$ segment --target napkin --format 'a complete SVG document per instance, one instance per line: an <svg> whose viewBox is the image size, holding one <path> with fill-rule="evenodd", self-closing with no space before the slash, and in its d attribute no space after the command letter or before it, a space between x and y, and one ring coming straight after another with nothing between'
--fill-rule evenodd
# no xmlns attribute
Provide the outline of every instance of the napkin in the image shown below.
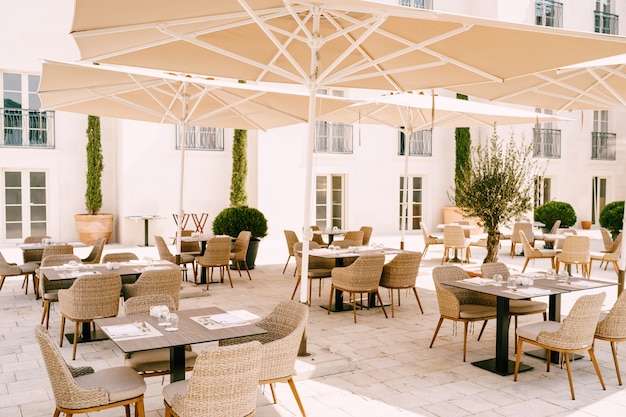
<svg viewBox="0 0 626 417"><path fill-rule="evenodd" d="M227 313L224 313L220 314L210 315L210 319L217 323L224 325L227 325L242 324L246 321L237 316L232 314Z"/></svg>
<svg viewBox="0 0 626 417"><path fill-rule="evenodd" d="M98 271L81 271L75 270L70 273L71 277L76 278L83 276L94 275L100 274L100 272Z"/></svg>
<svg viewBox="0 0 626 417"><path fill-rule="evenodd" d="M111 338L124 337L133 336L137 336L143 333L141 329L137 325L133 324L125 324L121 325L107 326L105 329L108 334Z"/></svg>
<svg viewBox="0 0 626 417"><path fill-rule="evenodd" d="M601 285L593 282L583 280L579 280L577 281L572 281L571 280L570 285L577 287L584 288L593 288L597 287Z"/></svg>
<svg viewBox="0 0 626 417"><path fill-rule="evenodd" d="M551 291L547 289L538 288L534 287L527 287L525 288L518 288L516 292L524 295L531 296L539 296L550 295Z"/></svg>
<svg viewBox="0 0 626 417"><path fill-rule="evenodd" d="M484 278L477 277L473 277L471 278L463 279L463 283L464 282L476 285L487 285L493 283L493 280Z"/></svg>

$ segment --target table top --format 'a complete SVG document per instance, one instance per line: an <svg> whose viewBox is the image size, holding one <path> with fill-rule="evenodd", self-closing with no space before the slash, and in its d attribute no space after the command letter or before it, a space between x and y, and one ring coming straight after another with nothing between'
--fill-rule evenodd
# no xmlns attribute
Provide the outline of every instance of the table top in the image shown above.
<svg viewBox="0 0 626 417"><path fill-rule="evenodd" d="M134 220L143 220L160 219L164 219L164 217L159 215L130 215L132 216L128 216L124 217L127 219Z"/></svg>
<svg viewBox="0 0 626 417"><path fill-rule="evenodd" d="M108 335L114 334L115 326L134 324L143 327L143 323L146 323L147 335L112 337L111 339L123 352L128 353L170 347L217 341L225 339L236 338L266 333L266 330L250 323L220 326L211 328L200 323L212 315L227 313L218 307L208 307L203 308L175 311L179 318L179 331L165 331L165 327L159 326L156 318L149 315L117 316L119 317L95 319L95 323Z"/></svg>
<svg viewBox="0 0 626 417"><path fill-rule="evenodd" d="M171 269L175 269L179 270L180 266L168 261L162 260L148 261L140 260L124 262L117 263L120 269L109 269L107 264L77 264L77 266L67 265L44 267L39 268L40 271L49 281L71 279L75 279L80 276L89 275L94 275L106 273L115 272L122 276L129 275L137 275L148 270Z"/></svg>
<svg viewBox="0 0 626 417"><path fill-rule="evenodd" d="M42 250L47 247L51 246L55 246L70 245L74 247L86 247L87 245L81 242L56 242L53 244L44 245L41 243L18 243L17 245L20 249L25 250L41 249Z"/></svg>
<svg viewBox="0 0 626 417"><path fill-rule="evenodd" d="M438 224L437 227L439 229L444 229L446 225L447 226L452 225L459 226L464 230L473 230L477 229L477 226L475 225L460 224L454 223L451 223L447 224Z"/></svg>
<svg viewBox="0 0 626 417"><path fill-rule="evenodd" d="M184 236L179 239L183 242L204 242L209 240L215 237L228 237L232 239L235 239L228 235L219 235L205 234L201 234L198 236Z"/></svg>
<svg viewBox="0 0 626 417"><path fill-rule="evenodd" d="M350 249L337 249L333 250L326 248L318 248L309 250L309 255L319 257L336 259L337 258L341 258L358 257L362 255L368 255L379 254L388 255L397 254L403 252L401 249L387 248L375 248L368 246L357 246L355 251L350 251Z"/></svg>
<svg viewBox="0 0 626 417"><path fill-rule="evenodd" d="M311 231L314 233L312 234L323 235L330 235L345 234L346 232L345 230L341 229L330 229L328 230L317 230Z"/></svg>

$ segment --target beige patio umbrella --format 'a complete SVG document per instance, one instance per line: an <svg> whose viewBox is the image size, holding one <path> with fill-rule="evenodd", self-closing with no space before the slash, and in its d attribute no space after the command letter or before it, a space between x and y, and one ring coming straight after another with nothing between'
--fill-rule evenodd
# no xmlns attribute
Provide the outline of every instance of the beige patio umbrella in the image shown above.
<svg viewBox="0 0 626 417"><path fill-rule="evenodd" d="M180 126L180 132L186 132L186 126L202 126L265 130L281 126L306 122L309 110L309 96L305 90L296 86L282 89L266 85L253 85L166 73L162 71L104 65L95 66L46 61L43 65L42 75L38 92L42 102L42 109L64 111L160 123L176 124ZM319 96L316 100L316 108L334 110L353 102L345 99ZM181 164L179 214L182 219L185 169L185 140L181 140ZM177 239L177 254L180 254L180 239Z"/></svg>
<svg viewBox="0 0 626 417"><path fill-rule="evenodd" d="M521 75L621 53L626 45L624 38L548 27L517 24L394 5L355 0L214 0L152 1L148 4L138 0L113 0L105 2L77 0L72 31L83 61L112 63L235 78L246 80L297 83L307 87L310 99L307 150L305 189L312 190L312 153L314 136L315 94L321 87L351 87L407 91L486 81L500 81ZM305 193L304 230L310 225L311 192ZM308 238L303 249L303 276L308 272ZM300 300L307 300L307 280L303 280Z"/></svg>
<svg viewBox="0 0 626 417"><path fill-rule="evenodd" d="M394 93L363 100L353 104L323 115L322 119L329 121L338 121L348 123L375 124L396 127L404 132L408 144L414 132L424 129L439 127L512 125L517 124L540 123L559 121L570 121L570 119L486 103L481 103L419 92L415 93ZM408 216L408 174L409 146L406 144L404 156L404 181L401 236L401 248L404 248L404 242Z"/></svg>

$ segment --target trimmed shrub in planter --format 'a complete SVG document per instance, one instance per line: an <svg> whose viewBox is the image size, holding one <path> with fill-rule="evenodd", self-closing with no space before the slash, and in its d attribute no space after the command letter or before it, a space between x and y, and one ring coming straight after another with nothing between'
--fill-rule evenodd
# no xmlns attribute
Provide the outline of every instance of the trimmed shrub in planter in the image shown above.
<svg viewBox="0 0 626 417"><path fill-rule="evenodd" d="M534 209L534 220L545 224L545 229L550 229L557 220L561 220L561 228L573 227L577 220L575 212L573 208L569 203L556 201L551 201Z"/></svg>
<svg viewBox="0 0 626 417"><path fill-rule="evenodd" d="M601 212L599 218L600 225L604 227L610 231L614 239L620 232L623 228L624 205L624 201L616 201L606 205Z"/></svg>
<svg viewBox="0 0 626 417"><path fill-rule="evenodd" d="M252 235L247 255L247 262L250 269L254 268L259 239L267 235L267 218L257 209L244 206L238 207L230 207L223 210L214 219L212 228L215 235L228 235L235 239L241 231L250 231Z"/></svg>

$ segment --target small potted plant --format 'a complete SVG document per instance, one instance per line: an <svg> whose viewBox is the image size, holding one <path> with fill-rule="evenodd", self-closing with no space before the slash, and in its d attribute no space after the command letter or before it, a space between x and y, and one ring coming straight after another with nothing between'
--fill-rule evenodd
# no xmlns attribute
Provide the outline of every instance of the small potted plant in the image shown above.
<svg viewBox="0 0 626 417"><path fill-rule="evenodd" d="M561 220L561 228L568 228L574 226L577 220L575 212L573 208L569 203L556 201L550 201L534 209L534 220L544 224L544 231L549 231L557 220Z"/></svg>
<svg viewBox="0 0 626 417"><path fill-rule="evenodd" d="M221 211L215 218L213 222L212 228L214 235L229 235L235 240L241 231L250 231L252 235L248 249L246 261L250 270L254 268L259 243L261 238L266 237L268 228L267 220L263 214L257 209L246 206L240 206L236 207L229 207Z"/></svg>
<svg viewBox="0 0 626 417"><path fill-rule="evenodd" d="M599 217L599 221L601 226L608 229L611 233L614 240L623 228L624 206L624 201L616 201L608 204L603 208L601 212Z"/></svg>

